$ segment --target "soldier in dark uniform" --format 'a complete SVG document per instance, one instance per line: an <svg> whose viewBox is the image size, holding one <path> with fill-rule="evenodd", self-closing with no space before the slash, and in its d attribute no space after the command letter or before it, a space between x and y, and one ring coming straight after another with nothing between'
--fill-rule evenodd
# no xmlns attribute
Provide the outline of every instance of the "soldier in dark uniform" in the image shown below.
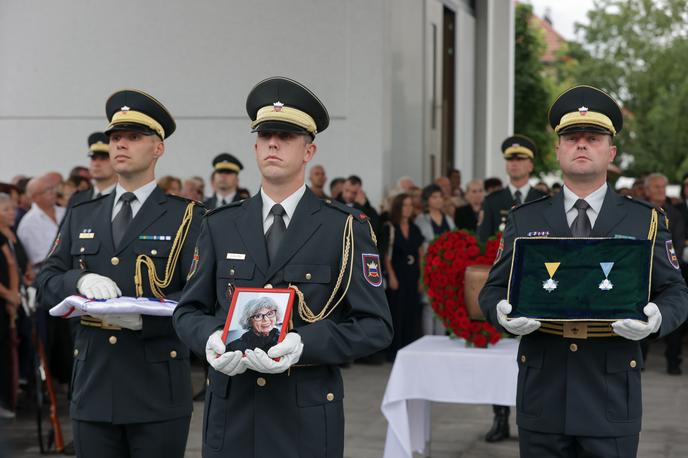
<svg viewBox="0 0 688 458"><path fill-rule="evenodd" d="M149 95L135 90L123 90L111 95L106 104L110 158L120 180L115 191L106 196L74 205L67 214L43 269L37 279L40 303L56 304L69 295L80 294L90 298L107 299L119 296L154 297L178 300L193 258L193 249L205 210L195 202L165 194L155 183L155 165L165 150L164 141L175 131L175 122L164 106ZM82 317L76 331L70 412L77 455L85 457L183 457L192 407L188 348L177 338L170 317L114 314Z"/></svg>
<svg viewBox="0 0 688 458"><path fill-rule="evenodd" d="M319 99L303 85L287 78L273 77L256 84L245 103L257 137L254 149L262 179L261 191L243 202L231 204L206 214L197 245L197 258L173 320L181 338L196 353L205 355L210 365L203 436L203 456L207 458L227 456L305 458L342 457L344 442L343 384L338 365L380 351L390 344L393 332L390 315L381 280L379 259L372 230L366 215L334 201L318 199L305 185L305 167L317 151L313 139L329 125L329 115ZM266 352L260 349L226 352L220 337L234 287L293 287L297 292L292 319L293 327L281 342Z"/></svg>
<svg viewBox="0 0 688 458"><path fill-rule="evenodd" d="M478 238L484 243L488 239L504 229L504 225L508 211L514 206L540 198L545 194L529 185L529 179L533 169L533 162L534 156L537 152L535 144L527 137L520 135L514 135L504 140L501 147L506 164L506 171L509 178L508 186L501 190L488 194L483 203L483 210L480 214L477 231Z"/></svg>
<svg viewBox="0 0 688 458"><path fill-rule="evenodd" d="M517 417L521 457L636 457L641 421L641 370L643 363L639 340L650 335L666 335L683 323L688 311L688 290L682 278L663 215L649 204L619 196L606 183L607 166L617 154L612 138L623 127L620 107L604 92L588 86L577 86L563 93L550 108L549 120L559 138L556 148L564 179L563 192L515 208L510 212L504 233L504 252L496 261L479 298L481 309L490 322L522 337L518 353ZM616 237L654 240L650 302L643 308L648 322L628 319L608 323L576 322L575 330L561 322L542 323L528 318L506 319L513 307L506 301L513 242L515 238L534 235L554 237Z"/></svg>
<svg viewBox="0 0 688 458"><path fill-rule="evenodd" d="M501 190L489 194L485 199L478 220L477 234L480 241L484 243L491 237L504 230L507 214L512 207L540 198L545 195L540 191L531 187L528 180L533 169L533 160L537 150L535 144L527 137L520 135L514 135L504 140L501 147L506 164L506 171L509 178L508 186ZM493 424L484 437L486 442L497 442L508 438L510 434L509 422L510 410L509 406L503 406L493 405L494 416Z"/></svg>
<svg viewBox="0 0 688 458"><path fill-rule="evenodd" d="M89 170L93 186L92 188L74 193L70 198L67 207L70 208L75 205L111 193L114 189L117 182L117 176L110 161L109 154L109 138L104 132L95 132L88 136L88 142L89 150L88 155L90 159Z"/></svg>
<svg viewBox="0 0 688 458"><path fill-rule="evenodd" d="M238 176L243 167L242 163L234 156L228 153L222 153L213 158L213 172L211 176L211 182L214 192L213 196L204 202L207 209L211 210L233 202L238 202L251 196L248 190L238 187L239 180Z"/></svg>

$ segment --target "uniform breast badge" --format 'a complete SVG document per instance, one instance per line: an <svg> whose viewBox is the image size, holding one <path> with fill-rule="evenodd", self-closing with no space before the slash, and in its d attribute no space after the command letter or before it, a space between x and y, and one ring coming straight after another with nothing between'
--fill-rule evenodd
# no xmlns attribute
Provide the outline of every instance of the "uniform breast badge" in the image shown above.
<svg viewBox="0 0 688 458"><path fill-rule="evenodd" d="M613 284L609 281L608 277L610 272L614 265L614 262L604 262L599 264L600 265L605 276L605 278L599 285L599 289L605 291L611 290L613 288Z"/></svg>
<svg viewBox="0 0 688 458"><path fill-rule="evenodd" d="M551 262L547 263L544 263L550 278L543 282L543 287L547 292L551 292L555 290L558 285L558 281L554 280L553 277L557 270L560 265L560 262Z"/></svg>

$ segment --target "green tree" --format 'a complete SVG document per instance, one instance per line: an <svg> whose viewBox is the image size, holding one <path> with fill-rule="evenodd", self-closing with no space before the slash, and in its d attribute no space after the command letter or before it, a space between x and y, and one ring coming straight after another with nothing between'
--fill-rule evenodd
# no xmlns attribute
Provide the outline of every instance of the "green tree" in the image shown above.
<svg viewBox="0 0 688 458"><path fill-rule="evenodd" d="M676 181L688 170L688 131L685 127L688 111L688 80L683 63L688 60L688 0L598 0L588 15L589 24L578 26L584 40L575 51L578 64L572 70L572 78L579 84L591 84L608 92L622 105L624 112L624 129L617 139L620 152L632 155L634 161L628 172L636 174L659 171Z"/></svg>
<svg viewBox="0 0 688 458"><path fill-rule="evenodd" d="M547 128L547 116L551 98L541 59L545 46L539 31L531 25L532 6L518 3L515 12L515 90L514 113L514 133L525 135L534 141L538 149L538 153L535 159L535 172L546 173L556 168L556 161L553 149L553 136Z"/></svg>

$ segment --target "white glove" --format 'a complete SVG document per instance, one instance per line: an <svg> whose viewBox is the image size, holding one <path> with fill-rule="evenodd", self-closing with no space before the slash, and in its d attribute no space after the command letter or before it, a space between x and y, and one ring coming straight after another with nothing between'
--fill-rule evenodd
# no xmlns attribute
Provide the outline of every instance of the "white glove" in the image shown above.
<svg viewBox="0 0 688 458"><path fill-rule="evenodd" d="M103 321L109 324L136 331L140 331L142 328L142 318L140 314L90 314L90 315Z"/></svg>
<svg viewBox="0 0 688 458"><path fill-rule="evenodd" d="M639 320L629 319L618 320L612 323L613 331L620 336L630 340L638 341L648 336L653 333L658 331L661 325L662 317L660 311L655 303L651 302L645 306L643 310L648 319L647 323Z"/></svg>
<svg viewBox="0 0 688 458"><path fill-rule="evenodd" d="M497 316L499 324L510 333L517 335L524 335L529 334L538 329L541 325L540 321L524 317L521 317L510 320L507 319L507 315L512 312L512 307L510 303L505 300L501 300L497 305Z"/></svg>
<svg viewBox="0 0 688 458"><path fill-rule="evenodd" d="M217 371L229 376L232 376L244 373L247 369L246 360L241 351L226 352L226 345L221 339L222 331L217 329L209 338L205 348L206 358L211 367Z"/></svg>
<svg viewBox="0 0 688 458"><path fill-rule="evenodd" d="M123 295L115 282L109 278L98 274L88 273L81 276L77 282L77 290L84 296L90 299L109 299L118 297Z"/></svg>
<svg viewBox="0 0 688 458"><path fill-rule="evenodd" d="M246 351L247 367L255 371L263 373L272 374L282 373L298 361L303 351L304 346L298 333L290 332L285 337L283 341L272 347L265 353L262 349L258 348ZM279 358L278 362L271 358Z"/></svg>

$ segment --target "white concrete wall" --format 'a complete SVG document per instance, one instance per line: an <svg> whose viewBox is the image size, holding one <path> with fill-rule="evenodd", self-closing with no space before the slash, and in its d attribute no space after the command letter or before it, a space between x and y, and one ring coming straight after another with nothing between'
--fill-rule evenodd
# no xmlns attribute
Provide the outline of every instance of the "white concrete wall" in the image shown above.
<svg viewBox="0 0 688 458"><path fill-rule="evenodd" d="M157 175L209 176L212 157L225 150L241 158L246 168L241 176L241 184L255 192L260 184L252 150L254 139L245 110L245 98L253 84L267 76L286 75L307 84L327 105L332 119L330 128L316 139L320 150L313 163L323 163L330 178L356 173L361 176L372 203L376 203L399 176L409 175L422 184L423 170L423 70L424 0L275 0L190 2L185 0L109 1L62 0L56 3L37 0L1 0L0 11L0 180L5 181L19 173L34 175L54 170L66 173L76 164L86 164L86 138L91 132L105 128L104 102L113 91L130 86L148 91L166 105L177 120L178 130L167 142L167 152L159 163ZM487 98L486 87L473 98L473 82L466 75L473 59L497 61L496 49L507 46L506 31L482 45L479 24L458 16L457 98L457 156L473 152L482 158L488 148L483 125L490 116L498 116L496 132L507 131L503 114L511 105L493 96L489 110L479 111ZM492 20L512 16L510 0L490 0ZM505 78L490 78L489 90L499 89ZM472 33L474 50L460 50ZM443 0L455 10L464 0ZM509 66L492 66L493 71L507 71ZM459 166L480 166L462 159ZM476 85L482 76L476 73Z"/></svg>

